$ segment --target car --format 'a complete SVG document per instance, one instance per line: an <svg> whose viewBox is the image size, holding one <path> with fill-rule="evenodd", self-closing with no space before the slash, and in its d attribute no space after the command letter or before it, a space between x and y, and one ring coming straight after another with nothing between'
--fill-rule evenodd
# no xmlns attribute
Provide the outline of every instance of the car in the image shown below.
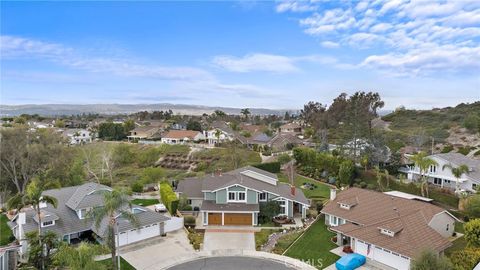
<svg viewBox="0 0 480 270"><path fill-rule="evenodd" d="M157 204L153 207L155 207L155 211L158 212L166 212L167 210L167 209L164 204L159 203L161 204Z"/></svg>
<svg viewBox="0 0 480 270"><path fill-rule="evenodd" d="M363 265L366 261L366 257L362 255L356 253L352 253L344 256L339 259L335 264L337 270L353 270Z"/></svg>

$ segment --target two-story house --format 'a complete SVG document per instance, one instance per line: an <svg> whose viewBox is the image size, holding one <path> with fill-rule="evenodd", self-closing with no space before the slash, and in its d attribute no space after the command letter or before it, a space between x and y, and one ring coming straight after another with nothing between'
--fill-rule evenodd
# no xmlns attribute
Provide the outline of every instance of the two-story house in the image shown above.
<svg viewBox="0 0 480 270"><path fill-rule="evenodd" d="M28 243L25 239L25 234L37 230L40 220L42 231L51 231L57 234L58 237L69 243L75 243L84 239L97 239L102 242L107 235L108 218L104 218L99 227L95 226L93 218L88 215L89 211L94 208L103 206L103 197L105 192L111 192L112 188L96 183L86 183L82 185L49 190L43 191L43 194L57 198L57 208L45 203L40 205L41 211L41 219L39 219L37 213L31 208L23 208L8 224L12 230L14 235L21 245L19 253L24 255L28 250ZM119 237L114 239L119 239L119 246L125 245L163 234L164 232L165 224L170 218L144 207L133 205L130 210L137 218L139 226L135 226L125 219L120 216L117 220L118 224Z"/></svg>
<svg viewBox="0 0 480 270"><path fill-rule="evenodd" d="M297 134L302 133L302 129L301 125L291 122L293 123L287 123L283 125L280 126L279 129L281 133L293 133Z"/></svg>
<svg viewBox="0 0 480 270"><path fill-rule="evenodd" d="M90 143L93 141L93 136L91 132L89 130L85 129L66 129L63 133L63 134L67 139L69 143L69 144L74 145Z"/></svg>
<svg viewBox="0 0 480 270"><path fill-rule="evenodd" d="M331 230L337 233L336 241L339 246L350 246L354 252L365 256L370 259L395 269L406 270L410 269L411 260L425 249L432 250L438 254L442 254L445 249L452 245L448 238L453 235L456 218L444 209L423 200L423 197L413 196L403 196L408 194L397 192L383 193L352 187L338 193L333 188L331 191L330 200L321 211L325 216L325 222Z"/></svg>
<svg viewBox="0 0 480 270"><path fill-rule="evenodd" d="M306 211L310 207L310 203L303 193L302 190L288 184L279 182L277 175L251 166L247 166L236 170L221 174L211 175L200 178L190 178L180 181L176 190L177 194L186 196L191 206L199 208L204 225L258 225L258 215L260 211L260 204L271 200L278 201L280 205L281 211L280 215L284 215L292 218L297 215L305 219Z"/></svg>
<svg viewBox="0 0 480 270"><path fill-rule="evenodd" d="M459 189L462 190L474 192L480 187L480 160L476 160L465 156L459 153L441 153L428 156L430 158L434 160L437 164L429 167L425 175L428 179L428 182L439 187L455 190L457 185L457 181L459 181ZM419 181L422 177L420 170L417 166L412 165L401 169L400 171L407 174L407 179L411 181ZM454 176L448 167L442 168L447 164L453 167L458 167L462 165L467 165L469 168L469 172L464 174L458 179Z"/></svg>
<svg viewBox="0 0 480 270"><path fill-rule="evenodd" d="M204 131L204 135L209 145L225 142L232 141L235 139L235 133L225 122L221 121L216 121L211 124L209 129Z"/></svg>

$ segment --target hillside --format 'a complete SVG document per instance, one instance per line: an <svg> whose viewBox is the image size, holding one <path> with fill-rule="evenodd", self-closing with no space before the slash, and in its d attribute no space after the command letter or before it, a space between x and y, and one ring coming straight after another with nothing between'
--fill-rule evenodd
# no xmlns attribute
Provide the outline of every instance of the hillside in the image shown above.
<svg viewBox="0 0 480 270"><path fill-rule="evenodd" d="M413 144L412 140L412 136L423 136L429 142L433 136L436 143L436 149L440 151L448 144L454 146L456 150L462 147L470 147L480 145L480 101L472 103L468 104L462 103L455 107L427 110L416 110L398 109L391 113L381 118L393 135L406 143L406 145Z"/></svg>

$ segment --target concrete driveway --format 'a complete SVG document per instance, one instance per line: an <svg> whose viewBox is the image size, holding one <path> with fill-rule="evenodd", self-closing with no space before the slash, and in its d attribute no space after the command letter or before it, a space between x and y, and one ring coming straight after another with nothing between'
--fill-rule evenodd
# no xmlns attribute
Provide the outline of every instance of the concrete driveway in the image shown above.
<svg viewBox="0 0 480 270"><path fill-rule="evenodd" d="M177 231L168 233L167 237L158 237L138 243L121 249L121 256L126 260L134 267L138 270L147 269L152 269L161 264L165 261L172 257L193 253L194 251L193 247L190 245L184 230L177 230Z"/></svg>
<svg viewBox="0 0 480 270"><path fill-rule="evenodd" d="M206 229L204 237L203 251L222 250L226 249L247 250L255 250L255 243L254 230L244 229Z"/></svg>

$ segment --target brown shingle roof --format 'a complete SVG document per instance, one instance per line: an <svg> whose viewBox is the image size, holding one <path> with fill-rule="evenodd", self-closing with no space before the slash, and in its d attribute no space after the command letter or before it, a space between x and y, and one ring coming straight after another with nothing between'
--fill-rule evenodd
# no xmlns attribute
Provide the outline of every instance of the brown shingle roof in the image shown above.
<svg viewBox="0 0 480 270"><path fill-rule="evenodd" d="M200 133L201 134L199 131L187 130L170 130L162 137L167 138L179 139L188 138L193 140L195 136L196 136Z"/></svg>

